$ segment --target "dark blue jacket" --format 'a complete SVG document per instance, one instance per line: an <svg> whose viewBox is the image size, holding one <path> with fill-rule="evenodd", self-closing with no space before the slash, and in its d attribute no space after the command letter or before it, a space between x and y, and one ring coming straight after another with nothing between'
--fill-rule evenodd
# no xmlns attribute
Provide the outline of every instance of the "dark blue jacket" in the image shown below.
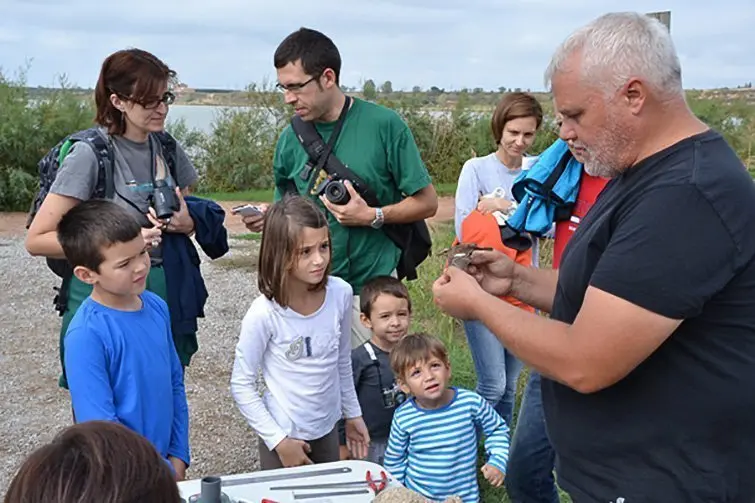
<svg viewBox="0 0 755 503"><path fill-rule="evenodd" d="M178 334L194 333L198 330L197 317L204 317L204 307L208 294L200 269L200 257L191 239L183 234L165 233L162 240L163 252L163 268L165 273L167 292L167 300L173 333ZM195 239L202 249L211 259L216 259L224 255L229 250L227 230L224 226L225 213L221 206L213 201L187 195L185 199L189 213L195 224Z"/></svg>

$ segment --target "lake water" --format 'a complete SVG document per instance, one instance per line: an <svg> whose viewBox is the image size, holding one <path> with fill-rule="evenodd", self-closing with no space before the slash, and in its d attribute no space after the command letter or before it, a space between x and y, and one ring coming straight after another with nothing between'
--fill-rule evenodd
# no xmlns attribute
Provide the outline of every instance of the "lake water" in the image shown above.
<svg viewBox="0 0 755 503"><path fill-rule="evenodd" d="M212 125L218 113L226 107L201 105L174 105L170 107L168 118L168 123L183 119L190 129L196 129L209 134L212 130Z"/></svg>
<svg viewBox="0 0 755 503"><path fill-rule="evenodd" d="M171 105L168 117L168 124L183 119L190 129L197 129L205 133L211 133L213 128L212 125L218 113L224 109L230 108L235 109L243 109L247 107L229 107L206 105ZM438 117L438 116L450 114L450 111L432 110L428 112L431 116Z"/></svg>

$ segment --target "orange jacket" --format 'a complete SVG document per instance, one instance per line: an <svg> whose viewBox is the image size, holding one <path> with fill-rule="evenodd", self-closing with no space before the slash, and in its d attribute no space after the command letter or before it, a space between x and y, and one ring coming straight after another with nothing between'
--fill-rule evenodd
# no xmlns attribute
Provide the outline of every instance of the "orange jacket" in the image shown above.
<svg viewBox="0 0 755 503"><path fill-rule="evenodd" d="M473 210L461 223L462 243L475 244L480 247L490 247L503 253L513 260L518 264L528 267L532 267L532 249L521 252L505 246L502 241L498 222L492 214L484 214L477 210ZM526 304L511 296L500 296L501 299L525 310L530 312L534 312L534 308ZM454 240L454 245L459 244L459 237Z"/></svg>

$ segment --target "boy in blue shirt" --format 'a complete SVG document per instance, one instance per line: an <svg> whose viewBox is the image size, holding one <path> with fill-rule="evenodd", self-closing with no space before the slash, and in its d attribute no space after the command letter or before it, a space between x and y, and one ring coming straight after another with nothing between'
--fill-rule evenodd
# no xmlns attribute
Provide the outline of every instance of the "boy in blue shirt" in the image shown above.
<svg viewBox="0 0 755 503"><path fill-rule="evenodd" d="M391 353L391 365L403 391L411 396L395 411L383 466L402 484L432 501L442 501L451 496L459 496L464 503L476 503L480 501L480 493L477 481L477 427L485 434L485 449L489 457L481 469L486 480L496 487L503 483L509 451L509 429L501 417L486 400L473 391L448 386L451 374L447 350L440 340L426 333L405 335L394 347Z"/></svg>
<svg viewBox="0 0 755 503"><path fill-rule="evenodd" d="M174 470L177 480L183 480L190 461L188 422L188 408L183 381L183 371L173 343L167 304L157 295L145 290L150 261L147 245L143 239L140 224L123 208L112 202L103 200L89 200L77 204L64 215L57 228L58 239L76 277L93 287L92 293L82 304L69 325L64 340L64 366L70 390L76 423L94 420L107 420L122 424L147 438Z"/></svg>

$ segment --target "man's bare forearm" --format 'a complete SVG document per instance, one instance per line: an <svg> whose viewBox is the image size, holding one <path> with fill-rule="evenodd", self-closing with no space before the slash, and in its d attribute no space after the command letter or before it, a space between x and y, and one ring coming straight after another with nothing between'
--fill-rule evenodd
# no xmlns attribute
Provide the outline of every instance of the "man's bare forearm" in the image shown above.
<svg viewBox="0 0 755 503"><path fill-rule="evenodd" d="M514 278L511 295L518 299L524 303L547 313L551 312L555 295L558 278L558 270L548 269L540 269L531 267L517 266Z"/></svg>
<svg viewBox="0 0 755 503"><path fill-rule="evenodd" d="M437 194L433 186L429 185L415 194L407 197L398 203L383 208L385 222L393 224L409 223L434 216L438 207L438 199Z"/></svg>

